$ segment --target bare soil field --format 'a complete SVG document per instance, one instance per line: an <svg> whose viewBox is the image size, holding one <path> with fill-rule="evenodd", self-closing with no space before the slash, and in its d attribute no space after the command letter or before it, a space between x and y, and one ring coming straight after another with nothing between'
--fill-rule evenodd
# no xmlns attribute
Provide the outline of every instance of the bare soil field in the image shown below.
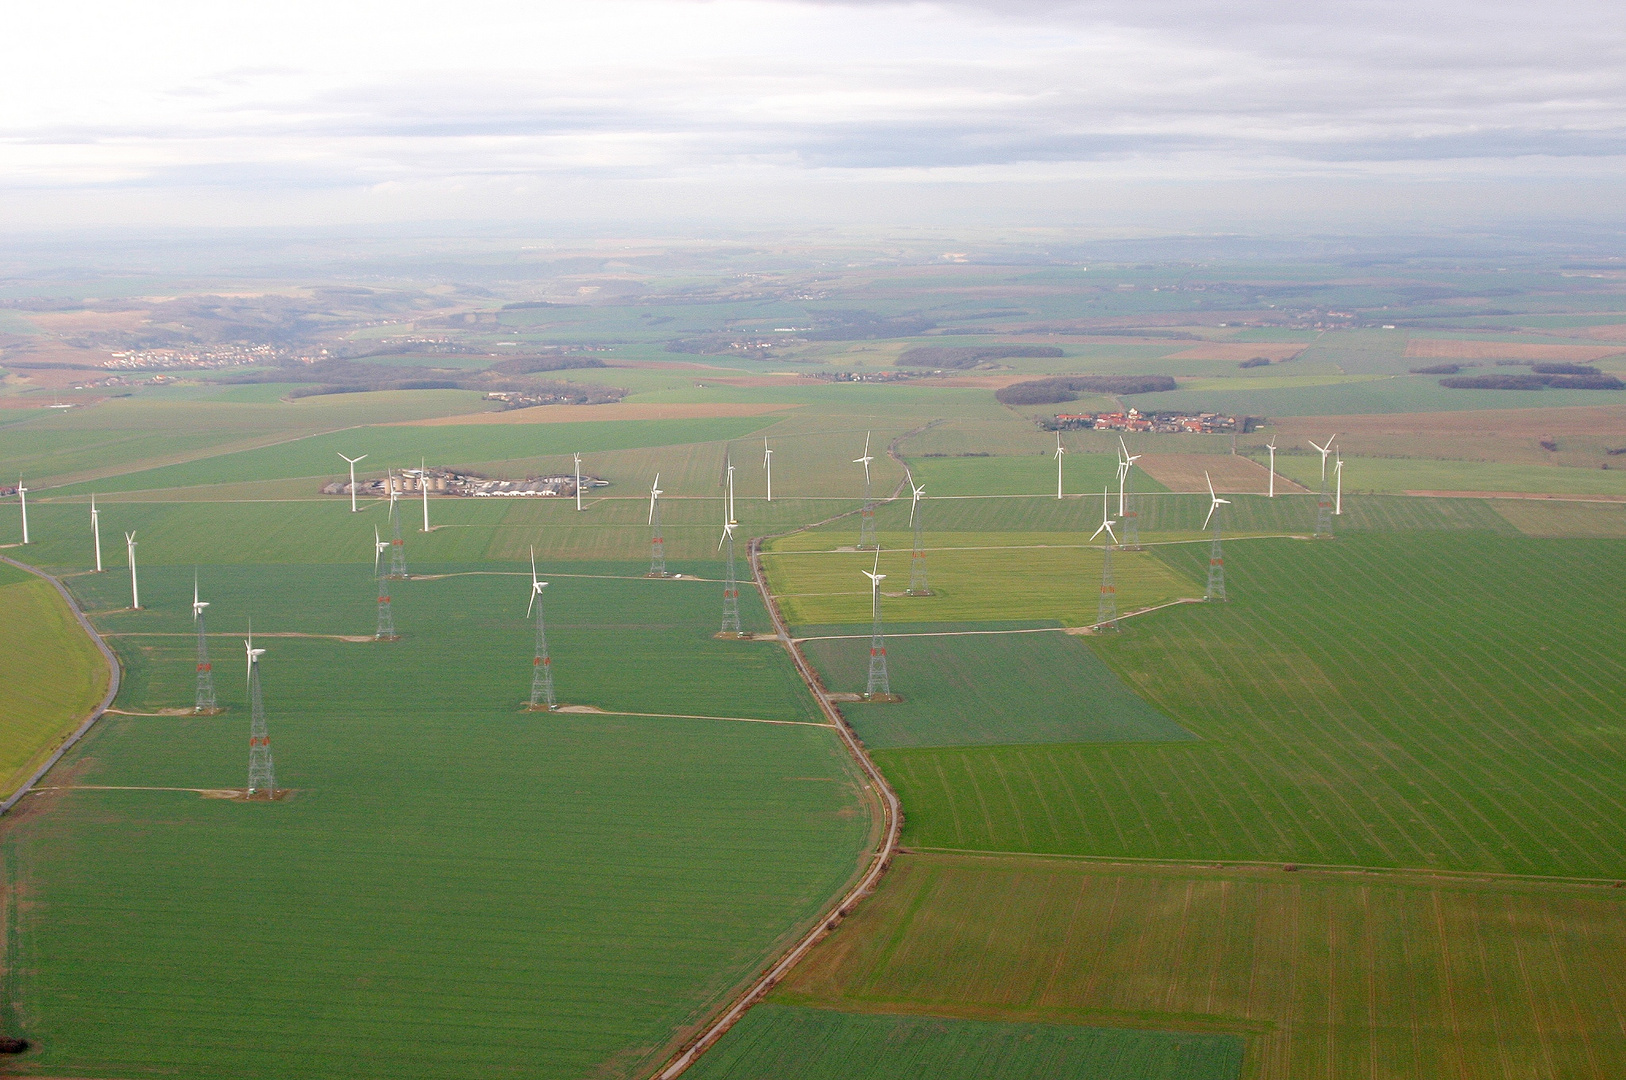
<svg viewBox="0 0 1626 1080"><path fill-rule="evenodd" d="M1409 358L1455 360L1511 359L1584 363L1620 354L1624 350L1617 346L1565 345L1413 338L1408 341L1405 356Z"/></svg>
<svg viewBox="0 0 1626 1080"><path fill-rule="evenodd" d="M792 403L694 403L682 404L617 402L598 405L547 405L501 412L476 413L400 422L389 426L440 426L456 424L532 424L611 420L654 420L720 418L752 416L786 411L800 407Z"/></svg>
<svg viewBox="0 0 1626 1080"><path fill-rule="evenodd" d="M1183 360L1211 360L1242 361L1258 356L1263 356L1278 362L1294 358L1306 348L1305 344L1287 343L1209 343L1200 345L1172 354L1168 359Z"/></svg>
<svg viewBox="0 0 1626 1080"><path fill-rule="evenodd" d="M1206 490L1205 471L1217 492L1266 494L1269 487L1269 474L1266 468L1248 458L1237 455L1199 454L1149 454L1142 455L1138 464L1150 476L1173 492L1193 492ZM1278 493L1303 493L1309 490L1278 473L1275 487Z"/></svg>
<svg viewBox="0 0 1626 1080"><path fill-rule="evenodd" d="M1626 405L1568 407L1281 418L1270 423L1279 446L1288 443L1308 452L1307 438L1321 442L1334 432L1346 456L1431 458L1595 467L1605 463L1622 464L1621 459L1603 451L1626 446ZM1558 447L1551 451L1540 445L1544 438Z"/></svg>

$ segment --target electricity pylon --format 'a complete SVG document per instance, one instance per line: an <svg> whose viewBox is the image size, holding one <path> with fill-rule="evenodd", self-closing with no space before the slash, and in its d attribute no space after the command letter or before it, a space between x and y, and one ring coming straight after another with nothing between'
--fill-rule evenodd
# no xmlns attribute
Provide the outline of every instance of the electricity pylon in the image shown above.
<svg viewBox="0 0 1626 1080"><path fill-rule="evenodd" d="M739 590L737 578L735 551L733 532L736 523L726 519L726 509L723 535L719 545L720 549L726 548L726 578L723 596L723 612L720 635L739 635L743 634L738 601Z"/></svg>
<svg viewBox="0 0 1626 1080"><path fill-rule="evenodd" d="M527 612L528 617L533 606L536 614L535 651L533 662L533 679L528 707L529 711L554 711L557 707L551 669L551 660L546 637L542 598L544 590L548 583L539 581L536 574L533 547L531 552L532 574L532 585L530 603Z"/></svg>
<svg viewBox="0 0 1626 1080"><path fill-rule="evenodd" d="M1098 607L1098 618L1094 629L1098 632L1119 630L1115 585L1112 567L1112 558L1114 546L1110 544L1104 547L1103 560L1103 574Z"/></svg>
<svg viewBox="0 0 1626 1080"><path fill-rule="evenodd" d="M879 550L877 550L874 570L862 572L872 582L872 642L870 650L868 679L865 697L869 699L892 699L890 688L883 632L881 610L879 604L879 583L887 576L878 573Z"/></svg>
<svg viewBox="0 0 1626 1080"><path fill-rule="evenodd" d="M651 563L647 576L663 578L669 576L665 565L664 544L659 497L664 492L658 488L659 474L657 473L651 492L649 519L648 523L651 529Z"/></svg>
<svg viewBox="0 0 1626 1080"><path fill-rule="evenodd" d="M252 631L245 642L248 661L248 679L251 702L251 738L247 797L275 798L274 767L264 708L260 677L259 660L266 650L252 647Z"/></svg>
<svg viewBox="0 0 1626 1080"><path fill-rule="evenodd" d="M863 455L858 459L854 459L854 463L862 464L864 468L864 500L860 518L860 534L857 546L859 550L874 549L878 550L875 516L875 507L872 495L872 479L869 465L874 459L869 452L870 433L867 432Z"/></svg>
<svg viewBox="0 0 1626 1080"><path fill-rule="evenodd" d="M928 583L926 559L923 544L923 511L920 504L924 496L924 486L914 486L911 473L909 480L912 492L911 517L911 524L913 528L913 544L909 587L907 591L910 596L932 596Z"/></svg>
<svg viewBox="0 0 1626 1080"><path fill-rule="evenodd" d="M388 577L394 579L408 579L408 573L405 557L397 493L392 478L390 482L390 517L392 532L390 544L391 563Z"/></svg>
<svg viewBox="0 0 1626 1080"><path fill-rule="evenodd" d="M212 676L212 666L209 660L207 648L205 610L209 604L200 600L196 575L195 578L193 611L198 633L196 676L196 690L194 714L211 715L218 712L216 693Z"/></svg>

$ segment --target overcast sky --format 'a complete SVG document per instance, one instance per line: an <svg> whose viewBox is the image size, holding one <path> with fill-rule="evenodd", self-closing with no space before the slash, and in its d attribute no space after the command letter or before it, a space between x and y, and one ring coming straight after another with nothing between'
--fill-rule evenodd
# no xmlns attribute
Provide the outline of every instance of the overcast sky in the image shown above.
<svg viewBox="0 0 1626 1080"><path fill-rule="evenodd" d="M1196 1L851 3L768 0L461 0L457 3L285 0L273 4L116 3L9 5L7 63L0 67L0 225L223 223L312 225L387 220L884 221L894 218L1012 224L1222 226L1241 221L1471 223L1478 217L1621 218L1626 172L1626 3L1613 2L1200 2Z"/></svg>

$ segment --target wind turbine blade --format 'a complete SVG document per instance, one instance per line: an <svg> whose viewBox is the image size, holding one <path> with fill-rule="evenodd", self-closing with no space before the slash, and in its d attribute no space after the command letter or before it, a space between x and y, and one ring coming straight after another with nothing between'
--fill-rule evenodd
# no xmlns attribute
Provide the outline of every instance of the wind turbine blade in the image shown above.
<svg viewBox="0 0 1626 1080"><path fill-rule="evenodd" d="M534 590L537 580L534 552L534 544L530 546L530 557L532 584Z"/></svg>
<svg viewBox="0 0 1626 1080"><path fill-rule="evenodd" d="M1205 473L1205 480L1211 495L1211 500L1217 498L1211 479L1206 470Z"/></svg>
<svg viewBox="0 0 1626 1080"><path fill-rule="evenodd" d="M1089 539L1092 541L1098 537L1101 531L1108 527L1106 522L1104 521L1102 525L1093 533Z"/></svg>
<svg viewBox="0 0 1626 1080"><path fill-rule="evenodd" d="M533 588L531 592L527 608L526 617L528 619L533 609L538 594L538 590L536 590L533 582Z"/></svg>
<svg viewBox="0 0 1626 1080"><path fill-rule="evenodd" d="M878 564L880 549L878 544L877 546L874 563L874 572L878 574Z"/></svg>
<svg viewBox="0 0 1626 1080"><path fill-rule="evenodd" d="M1207 516L1205 518L1202 529L1206 530L1213 515L1218 507L1218 503L1214 502L1211 506Z"/></svg>

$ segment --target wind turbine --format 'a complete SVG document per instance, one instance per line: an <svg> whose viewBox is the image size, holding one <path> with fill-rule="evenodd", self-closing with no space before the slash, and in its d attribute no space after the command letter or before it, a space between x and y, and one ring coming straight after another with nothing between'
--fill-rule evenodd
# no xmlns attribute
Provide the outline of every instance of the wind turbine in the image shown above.
<svg viewBox="0 0 1626 1080"><path fill-rule="evenodd" d="M135 538L136 533L133 531L126 534L127 544L127 558L131 576L132 596L132 610L140 610L139 596L135 554L135 549L137 545Z"/></svg>
<svg viewBox="0 0 1626 1080"><path fill-rule="evenodd" d="M338 456L349 463L350 479L351 513L357 513L355 477L355 465L369 455L362 455L355 459L351 459L339 452Z"/></svg>
<svg viewBox="0 0 1626 1080"><path fill-rule="evenodd" d="M218 711L212 675L212 669L207 650L206 620L203 613L210 603L201 601L197 573L195 569L194 582L194 598L192 609L198 634L196 673L196 686L194 714L211 715Z"/></svg>
<svg viewBox="0 0 1626 1080"><path fill-rule="evenodd" d="M575 491L576 511L582 511L581 490L581 455L578 453L573 454L575 466Z"/></svg>
<svg viewBox="0 0 1626 1080"><path fill-rule="evenodd" d="M879 549L875 531L874 510L872 495L870 464L874 459L869 451L871 433L867 431L863 455L858 459L853 459L853 463L863 464L865 476L865 488L864 503L860 517L860 534L857 546L860 550L872 545Z"/></svg>
<svg viewBox="0 0 1626 1080"><path fill-rule="evenodd" d="M912 491L910 522L913 532L913 553L911 563L909 596L931 595L927 580L927 571L925 555L923 547L923 512L918 508L924 495L924 486L915 484L911 473L906 467L906 475Z"/></svg>
<svg viewBox="0 0 1626 1080"><path fill-rule="evenodd" d="M1056 434L1056 448L1054 456L1057 466L1057 499L1061 500L1063 496L1063 471L1062 460L1066 452L1063 446L1059 430Z"/></svg>
<svg viewBox="0 0 1626 1080"><path fill-rule="evenodd" d="M196 570L195 569L194 582L194 601L192 605L192 609L195 623L203 616L203 610L209 606L209 602L204 602L200 600L199 584Z"/></svg>
<svg viewBox="0 0 1626 1080"><path fill-rule="evenodd" d="M651 488L648 524L651 529L651 564L648 576L666 578L667 574L664 555L664 543L660 521L658 499L664 492L658 487L659 473L657 474Z"/></svg>
<svg viewBox="0 0 1626 1080"><path fill-rule="evenodd" d="M1126 479L1134 463L1141 455L1130 455L1121 435L1119 438L1122 456L1118 466L1118 473L1120 490L1119 495L1119 507L1118 511L1120 518L1125 515L1126 485Z"/></svg>
<svg viewBox="0 0 1626 1080"><path fill-rule="evenodd" d="M1306 441L1321 453L1321 477L1323 484L1326 479L1326 470L1327 460L1335 438L1336 434L1328 438L1325 446L1316 444L1311 440Z"/></svg>
<svg viewBox="0 0 1626 1080"><path fill-rule="evenodd" d="M27 514L26 499L27 490L24 485L22 475L20 474L17 489L21 505L22 527L22 542L25 546L30 543Z"/></svg>
<svg viewBox="0 0 1626 1080"><path fill-rule="evenodd" d="M879 551L876 551L873 571L860 571L863 575L870 579L872 584L872 618L879 618L878 602L879 596L879 583L888 576L878 572Z"/></svg>
<svg viewBox="0 0 1626 1080"><path fill-rule="evenodd" d="M542 601L543 591L549 583L537 579L533 544L531 548L531 589L527 612L528 619L534 607L536 614L536 629L535 652L533 659L533 682L528 707L529 711L554 711L557 706L551 670L551 658L546 640L544 615Z"/></svg>
<svg viewBox="0 0 1626 1080"><path fill-rule="evenodd" d="M423 502L423 532L428 533L430 529L429 516L429 489L425 460L421 458L420 473L420 486L422 490Z"/></svg>
<svg viewBox="0 0 1626 1080"><path fill-rule="evenodd" d="M764 437L764 455L763 462L767 477L767 502L772 502L771 469L771 456L773 452L769 446L767 437Z"/></svg>
<svg viewBox="0 0 1626 1080"><path fill-rule="evenodd" d="M91 520L96 561L96 572L103 572L103 567L99 533L99 516L95 501L95 497L92 493L91 500Z"/></svg>
<svg viewBox="0 0 1626 1080"><path fill-rule="evenodd" d="M1219 498L1215 492L1209 475L1205 470L1205 478L1211 497L1211 506L1202 528L1206 530L1218 507L1222 505L1229 505L1231 501Z"/></svg>
<svg viewBox="0 0 1626 1080"><path fill-rule="evenodd" d="M727 569L723 597L723 613L720 634L739 637L744 634L738 606L738 586L733 533L736 523L728 518L726 512L722 536L719 543L719 551L726 545L727 549L726 560Z"/></svg>
<svg viewBox="0 0 1626 1080"><path fill-rule="evenodd" d="M1334 514L1341 516L1341 483L1343 463L1340 452L1335 461L1335 467L1336 489Z"/></svg>
<svg viewBox="0 0 1626 1080"><path fill-rule="evenodd" d="M1103 490L1103 522L1091 536L1089 540L1093 541L1102 531L1106 531L1115 546L1119 542L1113 529L1114 521L1109 518L1110 492L1110 487L1106 486Z"/></svg>
<svg viewBox="0 0 1626 1080"><path fill-rule="evenodd" d="M245 647L247 659L247 667L246 682L252 682L252 675L260 657L267 651L263 648L255 649L252 643L252 625L250 620L248 634L245 640Z"/></svg>
<svg viewBox="0 0 1626 1080"><path fill-rule="evenodd" d="M893 701L897 700L891 693L885 654L885 647L879 605L879 584L886 576L878 572L879 546L877 545L876 556L873 571L861 571L872 582L872 638L867 685L865 695L866 699Z"/></svg>
<svg viewBox="0 0 1626 1080"><path fill-rule="evenodd" d="M1275 474L1274 465L1274 456L1277 449L1273 440L1266 444L1269 452L1269 488L1268 497L1274 498L1274 478Z"/></svg>

